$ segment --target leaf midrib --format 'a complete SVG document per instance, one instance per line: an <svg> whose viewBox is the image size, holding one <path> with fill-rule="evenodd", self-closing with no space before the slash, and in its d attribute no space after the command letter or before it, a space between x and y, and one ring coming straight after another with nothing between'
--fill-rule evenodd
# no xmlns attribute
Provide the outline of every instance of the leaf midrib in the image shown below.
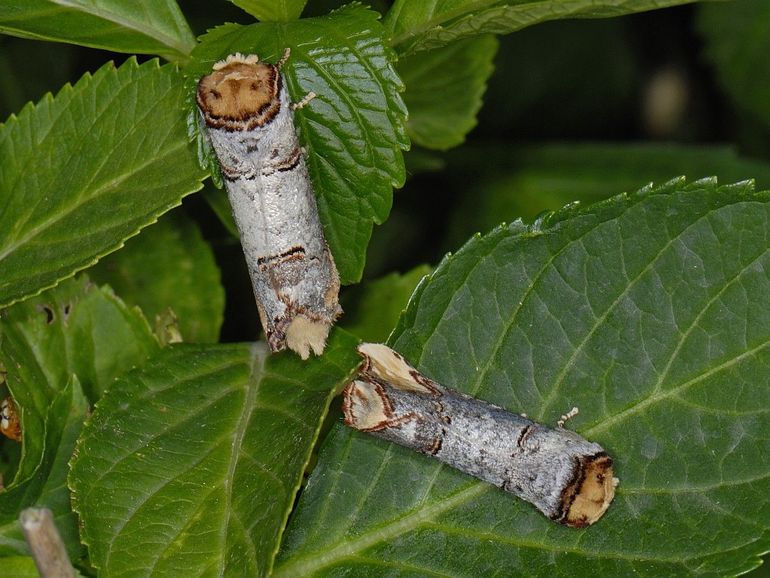
<svg viewBox="0 0 770 578"><path fill-rule="evenodd" d="M321 553L312 553L306 556L292 558L289 562L275 569L272 578L303 576L309 576L319 569L328 566L338 560L350 557L380 542L385 542L417 527L421 524L447 511L489 491L493 486L482 483L475 483L468 488L446 499L416 510L400 519L380 527L375 531L363 534L357 539L342 542L337 546L327 549Z"/></svg>
<svg viewBox="0 0 770 578"><path fill-rule="evenodd" d="M342 541L336 546L320 552L313 552L305 556L295 557L273 571L272 578L292 578L296 576L311 576L317 571L342 560L355 558L358 553L378 544L388 542L405 533L421 527L429 527L448 534L456 533L486 541L491 541L536 550L564 553L585 554L585 549L522 540L517 537L509 538L496 534L471 530L467 528L457 528L434 522L435 518L491 491L499 491L495 487L484 482L474 482L471 486L447 498L437 501L426 507L415 510L400 519L380 527L353 540ZM681 565L685 562L680 556L668 558L654 555L626 554L619 552L603 551L600 556L605 559L658 562Z"/></svg>
<svg viewBox="0 0 770 578"><path fill-rule="evenodd" d="M224 513L224 518L221 524L220 542L221 546L220 550L221 554L218 571L218 576L225 576L226 562L229 552L227 545L227 537L233 512L232 504L233 498L233 482L240 458L243 441L256 405L258 394L261 388L267 355L263 345L255 342L251 347L250 352L252 359L247 384L247 394L243 405L243 409L233 433L230 460L223 487L225 496Z"/></svg>
<svg viewBox="0 0 770 578"><path fill-rule="evenodd" d="M90 7L68 0L49 0L56 4L76 11L80 11L104 20L108 22L112 22L122 27L136 32L142 35L153 39L166 46L172 48L180 54L187 57L194 46L194 42L185 42L181 37L177 43L177 40L160 31L153 22L149 29L139 26L139 21L134 21L124 17L120 17L115 13L98 9L96 6Z"/></svg>

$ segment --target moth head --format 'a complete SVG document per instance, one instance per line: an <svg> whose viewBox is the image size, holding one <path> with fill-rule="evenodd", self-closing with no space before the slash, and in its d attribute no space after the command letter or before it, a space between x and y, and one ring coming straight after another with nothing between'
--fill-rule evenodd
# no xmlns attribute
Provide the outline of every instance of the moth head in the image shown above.
<svg viewBox="0 0 770 578"><path fill-rule="evenodd" d="M256 55L244 55L236 53L215 64L212 73L201 78L197 88L197 103L209 127L230 130L248 130L263 126L272 120L280 110L280 94L282 83L278 66L260 61Z"/></svg>

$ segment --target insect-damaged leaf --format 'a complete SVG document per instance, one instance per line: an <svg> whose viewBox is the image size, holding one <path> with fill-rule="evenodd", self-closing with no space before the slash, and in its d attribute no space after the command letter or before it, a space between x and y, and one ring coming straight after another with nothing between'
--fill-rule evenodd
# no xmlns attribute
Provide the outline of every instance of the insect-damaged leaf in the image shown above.
<svg viewBox="0 0 770 578"><path fill-rule="evenodd" d="M194 149L188 141L183 102L183 76L171 65L159 67L156 60L139 65L132 59L116 69L110 62L93 75L85 75L75 86L66 86L54 97L48 96L35 105L29 105L0 127L0 156L3 160L0 188L3 210L0 216L0 305L6 305L45 289L91 264L179 202L183 196L198 189L204 174L195 161Z"/></svg>
<svg viewBox="0 0 770 578"><path fill-rule="evenodd" d="M208 345L177 345L166 348L145 367L118 380L99 403L80 441L70 480L77 510L83 520L83 538L101 577L131 574L176 576L205 574L262 576L267 574L330 398L360 362L354 351L356 339L338 330L333 333L325 355L304 363L292 354L269 355L264 344Z"/></svg>
<svg viewBox="0 0 770 578"><path fill-rule="evenodd" d="M0 491L0 550L22 553L26 552L18 525L18 514L24 508L37 503L51 508L71 553L76 553L79 546L76 522L70 508L69 495L65 485L69 461L88 406L83 390L95 399L116 376L155 353L160 348L139 310L127 308L109 289L97 287L82 277L64 282L56 288L7 309L3 313L0 341L0 364L6 371L7 385L22 415L23 445L14 475L5 477L5 491Z"/></svg>
<svg viewBox="0 0 770 578"><path fill-rule="evenodd" d="M588 439L601 444L614 459L620 483L614 502L599 523L585 530L566 529L544 518L528 504L419 455L339 426L331 433L290 526L274 576L380 575L384 568L422 575L483 576L552 576L555 568L568 568L571 576L611 575L736 574L757 566L757 556L769 549L765 522L770 512L770 437L766 422L770 404L770 304L770 192L755 193L749 184L717 187L715 181L673 183L585 208L561 210L528 227L519 223L476 238L444 261L418 289L391 342L429 377L549 424L574 405L581 411L570 425Z"/></svg>
<svg viewBox="0 0 770 578"><path fill-rule="evenodd" d="M377 21L378 13L354 4L333 12L327 16L282 23L260 23L248 26L224 25L205 35L193 54L194 62L186 71L193 81L210 72L214 63L234 52L257 54L261 59L276 63L287 46L293 52L282 70L292 99L299 102L311 90L318 96L293 116L306 154L307 165L315 191L324 232L344 284L360 280L373 223L382 223L388 216L392 200L392 188L403 184L405 172L401 150L408 147L405 125L406 110L399 94L402 85L391 64L392 52L383 43L384 27ZM216 173L216 160L211 152L203 150L205 160ZM190 112L196 123L199 117L190 86Z"/></svg>

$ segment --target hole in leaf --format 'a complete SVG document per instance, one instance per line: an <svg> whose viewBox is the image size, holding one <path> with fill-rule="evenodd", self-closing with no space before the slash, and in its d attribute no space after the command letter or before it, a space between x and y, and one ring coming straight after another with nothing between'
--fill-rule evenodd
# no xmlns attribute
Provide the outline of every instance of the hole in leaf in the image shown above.
<svg viewBox="0 0 770 578"><path fill-rule="evenodd" d="M50 306L44 305L39 308L45 313L46 317L46 322L48 325L52 324L55 320L55 315L53 310Z"/></svg>

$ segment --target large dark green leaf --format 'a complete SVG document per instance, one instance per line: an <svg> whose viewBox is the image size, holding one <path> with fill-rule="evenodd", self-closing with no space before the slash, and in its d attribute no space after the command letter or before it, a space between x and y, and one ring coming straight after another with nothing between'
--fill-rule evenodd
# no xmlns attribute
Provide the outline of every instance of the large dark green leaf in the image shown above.
<svg viewBox="0 0 770 578"><path fill-rule="evenodd" d="M312 90L318 96L294 115L304 148L310 174L316 193L321 220L343 284L360 280L373 223L382 223L388 216L392 201L392 187L403 185L405 173L401 150L408 146L405 127L406 110L399 94L402 86L391 65L392 53L383 43L384 28L377 20L378 14L359 5L352 5L325 16L284 23L261 23L249 26L225 25L207 34L193 54L195 62L187 71L194 80L209 72L215 62L234 52L253 53L268 61L276 61L287 47L292 49L291 57L283 70L289 92L296 102ZM219 170L210 151L204 155L214 171ZM199 116L196 108L191 113L196 122Z"/></svg>
<svg viewBox="0 0 770 578"><path fill-rule="evenodd" d="M3 160L0 183L0 303L4 306L40 291L90 265L100 257L121 246L123 241L179 202L183 196L198 189L205 174L197 165L188 137L183 107L184 93L182 75L171 65L159 67L156 60L138 66L133 58L119 68L107 63L94 76L86 75L74 86L65 86L55 98L48 96L35 106L29 105L0 128L0 156Z"/></svg>
<svg viewBox="0 0 770 578"><path fill-rule="evenodd" d="M267 575L331 396L358 365L354 338L336 330L323 356L304 363L292 354L270 355L264 344L169 346L147 366L117 381L98 405L82 436L70 480L77 509L83 520L83 538L101 577L134 575L177 576L224 575L259 576Z"/></svg>
<svg viewBox="0 0 770 578"><path fill-rule="evenodd" d="M397 0L386 16L386 24L392 35L392 45L402 54L440 47L456 40L484 33L507 34L531 25L552 20L568 18L597 18L619 16L625 14L690 3L695 0L469 0L434 0L430 2L417 2L413 0Z"/></svg>
<svg viewBox="0 0 770 578"><path fill-rule="evenodd" d="M515 576L733 575L753 568L770 544L767 520L770 513L770 301L770 192L755 193L749 184L719 187L712 180L685 186L681 180L585 208L562 210L529 227L518 223L475 238L440 265L428 282L420 285L391 342L425 373L443 383L550 424L573 405L581 410L571 425L587 438L602 444L614 458L620 486L610 509L596 525L581 531L554 524L527 503L422 456L339 426L326 443L288 532L274 576L412 575Z"/></svg>
<svg viewBox="0 0 770 578"><path fill-rule="evenodd" d="M139 306L150 321L155 324L169 314L169 308L178 321L179 329L184 340L195 342L214 342L218 340L224 312L224 291L220 281L220 274L211 248L202 237L197 225L181 211L175 211L127 242L124 248L101 261L89 271L89 277L100 283L108 283L123 300L130 304Z"/></svg>
<svg viewBox="0 0 770 578"><path fill-rule="evenodd" d="M195 41L191 31L175 0L4 0L0 5L0 32L27 38L73 43L117 52L159 54L172 59L183 59L193 48Z"/></svg>

